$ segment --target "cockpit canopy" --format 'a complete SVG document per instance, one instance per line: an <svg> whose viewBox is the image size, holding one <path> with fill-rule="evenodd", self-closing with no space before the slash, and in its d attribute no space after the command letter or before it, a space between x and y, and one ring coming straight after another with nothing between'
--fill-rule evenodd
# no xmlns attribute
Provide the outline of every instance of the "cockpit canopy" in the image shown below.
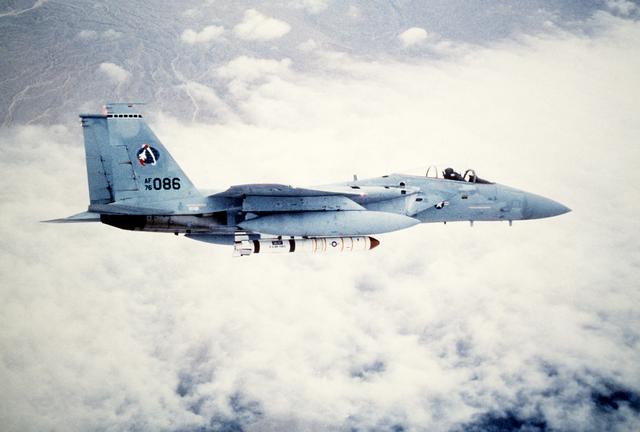
<svg viewBox="0 0 640 432"><path fill-rule="evenodd" d="M472 183L489 184L493 184L493 182L480 178L476 174L475 170L471 169L467 169L462 175L450 167L448 167L441 171L434 165L427 167L426 173L426 177L433 178L441 178L447 180L466 182Z"/></svg>

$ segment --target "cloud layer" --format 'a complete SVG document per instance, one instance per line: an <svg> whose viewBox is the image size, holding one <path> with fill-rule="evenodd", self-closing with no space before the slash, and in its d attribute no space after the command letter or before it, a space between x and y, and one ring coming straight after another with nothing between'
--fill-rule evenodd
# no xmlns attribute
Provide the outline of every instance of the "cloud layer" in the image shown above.
<svg viewBox="0 0 640 432"><path fill-rule="evenodd" d="M340 53L317 50L319 70L303 71L290 57L236 55L206 73L218 86L187 80L175 85L192 96L199 110L225 113L218 123L186 122L152 109L144 113L156 132L198 187L219 187L255 181L315 184L383 174L406 167L442 163L477 169L480 176L551 197L570 206L574 212L559 218L513 224L431 225L383 236L381 246L371 253L324 257L286 256L232 259L230 250L170 236L120 231L103 225L47 225L36 222L81 211L87 202L81 132L77 125L20 125L0 129L0 169L6 174L0 209L0 305L0 383L0 422L8 431L120 429L157 430L493 430L497 427L566 430L636 430L640 428L639 306L638 273L640 269L638 203L640 184L637 114L640 110L636 71L640 69L640 26L635 22L600 14L591 23L601 32L590 36L559 32L467 50L462 55L440 60L370 61Z"/></svg>

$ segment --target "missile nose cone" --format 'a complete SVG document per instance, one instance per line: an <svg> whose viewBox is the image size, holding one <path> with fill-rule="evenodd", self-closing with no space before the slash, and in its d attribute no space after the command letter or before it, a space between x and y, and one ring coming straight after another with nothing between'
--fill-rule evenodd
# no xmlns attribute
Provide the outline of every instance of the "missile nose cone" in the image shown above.
<svg viewBox="0 0 640 432"><path fill-rule="evenodd" d="M532 194L527 194L526 203L527 201L525 215L526 219L535 219L546 218L560 215L571 211L572 210L562 204L547 198Z"/></svg>
<svg viewBox="0 0 640 432"><path fill-rule="evenodd" d="M375 248L380 245L380 241L375 238L371 237L369 237L370 241L370 250Z"/></svg>

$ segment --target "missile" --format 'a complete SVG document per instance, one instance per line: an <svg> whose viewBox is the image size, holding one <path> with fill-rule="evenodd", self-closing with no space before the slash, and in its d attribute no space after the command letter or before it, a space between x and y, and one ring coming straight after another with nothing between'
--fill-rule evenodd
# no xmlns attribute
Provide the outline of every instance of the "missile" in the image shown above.
<svg viewBox="0 0 640 432"><path fill-rule="evenodd" d="M254 240L246 240L236 241L234 247L234 257L245 256L261 253L275 254L296 253L307 253L316 254L364 251L373 249L380 244L379 240L368 236L357 236L353 237L321 237L313 238L281 239L277 238Z"/></svg>

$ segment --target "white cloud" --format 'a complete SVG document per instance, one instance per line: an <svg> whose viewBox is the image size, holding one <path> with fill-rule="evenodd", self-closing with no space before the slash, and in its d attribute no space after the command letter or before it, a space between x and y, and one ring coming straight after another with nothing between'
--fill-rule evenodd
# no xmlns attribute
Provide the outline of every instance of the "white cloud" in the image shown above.
<svg viewBox="0 0 640 432"><path fill-rule="evenodd" d="M594 38L566 35L527 38L523 44L504 42L443 62L368 62L344 56L315 73L294 72L284 61L248 58L228 63L220 78L252 81L252 89L232 100L245 122L227 118L215 124L187 123L146 112L153 129L197 185L202 187L263 181L314 184L384 173L404 166L442 161L478 169L480 176L547 195L573 207L573 212L556 219L507 224L430 225L382 236L382 245L370 253L328 257L272 256L232 259L228 248L202 244L169 235L129 232L98 225L46 225L33 222L81 211L87 199L80 128L29 126L0 128L0 170L6 174L0 209L0 347L0 419L7 431L115 429L184 430L223 427L225 419L246 430L471 430L461 425L487 413L508 413L554 430L639 430L640 417L633 405L640 390L638 289L640 228L637 112L640 108L636 71L640 69L640 23L620 20ZM190 82L185 88L206 108L223 102L208 86ZM597 400L625 387L631 399L599 408Z"/></svg>
<svg viewBox="0 0 640 432"><path fill-rule="evenodd" d="M296 8L304 9L311 14L317 14L327 9L330 0L296 0L290 2L290 6L291 5Z"/></svg>
<svg viewBox="0 0 640 432"><path fill-rule="evenodd" d="M220 26L210 25L205 27L199 32L189 29L186 30L182 33L181 38L182 41L189 44L198 44L207 43L217 39L224 33L224 27Z"/></svg>
<svg viewBox="0 0 640 432"><path fill-rule="evenodd" d="M301 43L296 47L300 50L304 52L310 52L314 50L318 47L318 45L313 39L309 39L306 41Z"/></svg>
<svg viewBox="0 0 640 432"><path fill-rule="evenodd" d="M405 49L416 46L426 46L427 49L435 53L446 55L452 57L460 57L478 48L474 45L462 42L448 40L443 38L439 35L434 33L428 33L422 28L413 27L401 33L398 37Z"/></svg>
<svg viewBox="0 0 640 432"><path fill-rule="evenodd" d="M99 70L108 76L113 82L118 83L122 83L128 80L130 76L130 72L119 66L113 63L108 62L100 63Z"/></svg>
<svg viewBox="0 0 640 432"><path fill-rule="evenodd" d="M285 79L292 74L291 67L292 61L288 58L279 60L255 58L244 56L240 56L215 70L214 75L229 81L228 86L230 92L236 98L241 100L251 94L253 87L278 79Z"/></svg>
<svg viewBox="0 0 640 432"><path fill-rule="evenodd" d="M405 47L413 46L427 39L427 32L423 28L413 27L401 33L398 37L402 42Z"/></svg>
<svg viewBox="0 0 640 432"><path fill-rule="evenodd" d="M607 8L613 12L618 14L622 16L628 16L633 13L638 11L638 6L632 2L628 0L605 0L605 4Z"/></svg>
<svg viewBox="0 0 640 432"><path fill-rule="evenodd" d="M111 40L120 38L122 35L122 33L117 31L113 29L108 29L102 33L102 37L106 39L111 39Z"/></svg>
<svg viewBox="0 0 640 432"><path fill-rule="evenodd" d="M82 39L86 39L88 40L97 38L97 32L92 30L83 30L78 33L78 37Z"/></svg>
<svg viewBox="0 0 640 432"><path fill-rule="evenodd" d="M253 81L268 75L277 75L282 76L290 73L291 59L286 58L281 60L265 59L255 58L244 56L239 56L225 65L220 67L216 70L216 74L221 77L227 79L240 79L244 81Z"/></svg>
<svg viewBox="0 0 640 432"><path fill-rule="evenodd" d="M247 40L270 40L280 38L289 32L291 28L286 22L266 16L254 9L250 9L245 12L243 21L235 26L233 30L237 37Z"/></svg>
<svg viewBox="0 0 640 432"><path fill-rule="evenodd" d="M231 121L236 119L236 116L223 100L218 96L215 90L203 84L192 81L188 81L178 87L187 92L193 103L195 108L193 115L194 121L202 110L207 110L213 112L218 119L219 117L223 121Z"/></svg>
<svg viewBox="0 0 640 432"><path fill-rule="evenodd" d="M183 12L183 16L187 17L188 18L193 18L197 16L198 16L199 11L195 8L191 8L189 9L188 9Z"/></svg>
<svg viewBox="0 0 640 432"><path fill-rule="evenodd" d="M353 19L357 19L361 17L361 12L359 8L357 6L351 5L348 10L347 13L348 16Z"/></svg>
<svg viewBox="0 0 640 432"><path fill-rule="evenodd" d="M122 35L122 33L117 31L113 29L109 29L105 31L100 33L93 30L83 30L78 33L78 37L82 39L89 40L94 40L99 38L110 40L119 39Z"/></svg>

